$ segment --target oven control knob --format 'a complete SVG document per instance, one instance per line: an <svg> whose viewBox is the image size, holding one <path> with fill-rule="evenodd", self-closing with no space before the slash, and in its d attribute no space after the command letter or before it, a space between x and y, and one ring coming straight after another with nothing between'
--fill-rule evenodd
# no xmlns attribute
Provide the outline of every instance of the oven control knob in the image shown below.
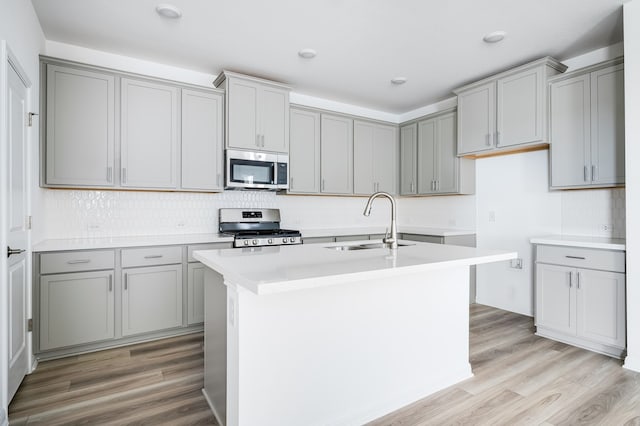
<svg viewBox="0 0 640 426"><path fill-rule="evenodd" d="M296 242L295 241L295 237L291 237L289 241L292 243Z"/></svg>
<svg viewBox="0 0 640 426"><path fill-rule="evenodd" d="M244 240L243 243L245 245L249 245L249 240Z"/></svg>
<svg viewBox="0 0 640 426"><path fill-rule="evenodd" d="M273 244L273 240L271 238L269 239L268 240L268 244Z"/></svg>
<svg viewBox="0 0 640 426"><path fill-rule="evenodd" d="M258 240L254 239L253 241L252 239L252 244L255 245L259 244L258 243Z"/></svg>

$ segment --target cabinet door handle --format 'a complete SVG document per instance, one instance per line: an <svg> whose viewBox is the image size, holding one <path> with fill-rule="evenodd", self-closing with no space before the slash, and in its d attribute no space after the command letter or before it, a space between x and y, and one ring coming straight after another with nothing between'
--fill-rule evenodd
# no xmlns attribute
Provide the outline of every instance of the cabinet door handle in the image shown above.
<svg viewBox="0 0 640 426"><path fill-rule="evenodd" d="M261 135L257 134L256 135L255 145L258 147L260 146L260 136Z"/></svg>
<svg viewBox="0 0 640 426"><path fill-rule="evenodd" d="M123 167L121 170L121 179L123 184L126 183L127 179L127 172L126 168Z"/></svg>
<svg viewBox="0 0 640 426"><path fill-rule="evenodd" d="M501 136L499 131L498 130L495 134L495 146L498 147L500 142L500 136Z"/></svg>
<svg viewBox="0 0 640 426"><path fill-rule="evenodd" d="M264 149L265 143L265 137L264 135L265 134L261 135L261 147L263 147Z"/></svg>
<svg viewBox="0 0 640 426"><path fill-rule="evenodd" d="M109 292L113 291L112 290L112 276L110 273L109 278Z"/></svg>
<svg viewBox="0 0 640 426"><path fill-rule="evenodd" d="M143 257L146 259L154 259L161 258L164 256L162 255L148 255Z"/></svg>
<svg viewBox="0 0 640 426"><path fill-rule="evenodd" d="M490 134L486 134L485 138L485 142L486 146L491 146L491 139L490 141L491 136Z"/></svg>
<svg viewBox="0 0 640 426"><path fill-rule="evenodd" d="M124 290L127 290L128 288L128 275L126 272L124 275Z"/></svg>
<svg viewBox="0 0 640 426"><path fill-rule="evenodd" d="M436 182L436 191L439 191L440 189L440 184L439 180L434 181Z"/></svg>
<svg viewBox="0 0 640 426"><path fill-rule="evenodd" d="M597 181L598 179L598 173L597 167L596 165L592 165L591 168L592 181Z"/></svg>
<svg viewBox="0 0 640 426"><path fill-rule="evenodd" d="M324 191L325 189L325 179L322 179L321 182L321 190Z"/></svg>
<svg viewBox="0 0 640 426"><path fill-rule="evenodd" d="M218 173L216 179L217 186L220 186L221 182L220 184L221 175L222 174Z"/></svg>
<svg viewBox="0 0 640 426"><path fill-rule="evenodd" d="M589 168L585 165L583 169L584 176L583 177L585 182L589 182L588 169Z"/></svg>
<svg viewBox="0 0 640 426"><path fill-rule="evenodd" d="M579 256L566 255L565 257L568 258L573 259L584 260L587 258Z"/></svg>
<svg viewBox="0 0 640 426"><path fill-rule="evenodd" d="M414 184L412 181L410 184L410 192L412 192L413 194L414 190Z"/></svg>
<svg viewBox="0 0 640 426"><path fill-rule="evenodd" d="M90 263L90 259L74 259L76 260L71 260L67 261L67 264L83 264Z"/></svg>
<svg viewBox="0 0 640 426"><path fill-rule="evenodd" d="M108 167L107 170L107 182L111 183L112 181L112 167Z"/></svg>
<svg viewBox="0 0 640 426"><path fill-rule="evenodd" d="M290 177L290 182L289 189L293 190L294 186L294 184L293 186L294 178L292 177Z"/></svg>
<svg viewBox="0 0 640 426"><path fill-rule="evenodd" d="M573 272L569 272L569 288L572 288L573 282Z"/></svg>
<svg viewBox="0 0 640 426"><path fill-rule="evenodd" d="M577 289L579 290L581 288L580 284L581 278L581 274L580 272L576 272L577 284Z"/></svg>

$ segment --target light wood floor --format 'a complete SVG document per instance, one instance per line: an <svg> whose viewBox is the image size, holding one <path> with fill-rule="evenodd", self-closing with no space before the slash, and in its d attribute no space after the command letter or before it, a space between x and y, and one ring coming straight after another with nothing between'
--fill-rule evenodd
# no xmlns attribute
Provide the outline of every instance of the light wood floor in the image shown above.
<svg viewBox="0 0 640 426"><path fill-rule="evenodd" d="M201 392L203 385L203 333L182 336L40 363L35 372L26 377L9 407L10 425L77 425L82 424L135 425L178 425L217 424Z"/></svg>
<svg viewBox="0 0 640 426"><path fill-rule="evenodd" d="M475 376L373 422L369 426L404 425L572 425L640 426L640 374L621 369L621 361L535 336L531 318L480 305L471 305L470 341L471 363ZM40 363L36 372L26 378L9 408L10 425L111 424L188 425L216 423L201 393L203 382L202 333Z"/></svg>

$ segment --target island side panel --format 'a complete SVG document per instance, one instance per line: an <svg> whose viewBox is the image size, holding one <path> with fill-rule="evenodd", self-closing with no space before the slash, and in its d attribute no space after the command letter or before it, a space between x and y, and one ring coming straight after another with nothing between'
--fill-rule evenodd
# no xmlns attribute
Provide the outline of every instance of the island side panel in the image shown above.
<svg viewBox="0 0 640 426"><path fill-rule="evenodd" d="M339 284L311 289L259 296L228 282L229 311L234 310L235 322L228 321L229 363L229 380L228 425L302 425L359 424L372 420L471 376L468 343L469 334L468 315L469 267L458 267L412 274L399 274L395 277ZM237 358L237 364L231 363L231 357Z"/></svg>
<svg viewBox="0 0 640 426"><path fill-rule="evenodd" d="M205 272L204 304L205 308L204 367L204 386L203 393L214 414L222 426L226 425L227 383L227 289L224 283L222 275L206 267Z"/></svg>

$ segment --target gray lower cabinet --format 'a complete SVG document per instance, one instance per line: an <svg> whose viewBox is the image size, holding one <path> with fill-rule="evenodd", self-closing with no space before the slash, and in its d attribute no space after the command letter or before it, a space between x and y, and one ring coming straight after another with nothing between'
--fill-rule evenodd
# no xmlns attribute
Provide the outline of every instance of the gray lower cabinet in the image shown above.
<svg viewBox="0 0 640 426"><path fill-rule="evenodd" d="M193 252L197 250L205 250L224 249L232 247L232 243L213 243L209 244L205 244L189 245L187 251L187 259L188 263L187 270L187 325L193 325L203 323L204 319L204 276L206 268L203 264L197 261L193 256Z"/></svg>
<svg viewBox="0 0 640 426"><path fill-rule="evenodd" d="M625 256L624 252L572 247L537 245L536 250L535 290L536 301L535 322L537 335L546 337L619 358L623 355L626 347L626 309Z"/></svg>
<svg viewBox="0 0 640 426"><path fill-rule="evenodd" d="M159 266L123 269L122 276L123 283L122 302L122 335L127 336L182 326L182 265L164 265Z"/></svg>
<svg viewBox="0 0 640 426"><path fill-rule="evenodd" d="M34 263L39 271L34 280L37 286L34 290L34 306L36 339L34 343L37 352L109 340L115 337L115 318L114 313L116 297L115 266L115 250L98 250L96 251L74 251L40 254Z"/></svg>
<svg viewBox="0 0 640 426"><path fill-rule="evenodd" d="M115 167L115 79L113 75L71 67L49 65L46 69L46 149L44 165L46 172L41 175L42 183L51 186L63 186L72 185L78 187L94 186L113 187L115 183L114 175Z"/></svg>
<svg viewBox="0 0 640 426"><path fill-rule="evenodd" d="M398 164L398 156L397 127L356 120L354 124L353 146L354 154L354 162L353 169L354 181L353 188L355 194L368 195L380 191L396 194L398 190L397 184Z"/></svg>
<svg viewBox="0 0 640 426"><path fill-rule="evenodd" d="M552 79L550 86L551 105L550 114L550 131L551 153L550 157L551 181L551 188L581 188L615 186L624 184L625 180L624 152L625 148L624 125L624 64L618 59Z"/></svg>
<svg viewBox="0 0 640 426"><path fill-rule="evenodd" d="M121 141L121 187L132 187L174 189L178 187L177 161L178 155L178 89L172 86L141 80L122 78L121 83Z"/></svg>
<svg viewBox="0 0 640 426"><path fill-rule="evenodd" d="M204 319L204 266L193 258L193 251L230 248L231 242L173 246L158 246L96 250L81 250L39 253L34 254L34 351L41 359L105 348L115 345L200 330Z"/></svg>
<svg viewBox="0 0 640 426"><path fill-rule="evenodd" d="M70 346L102 341L114 338L114 304L115 300L114 283L114 270L107 271L77 272L64 274L44 275L40 277L40 335L39 344L40 350L48 350Z"/></svg>

